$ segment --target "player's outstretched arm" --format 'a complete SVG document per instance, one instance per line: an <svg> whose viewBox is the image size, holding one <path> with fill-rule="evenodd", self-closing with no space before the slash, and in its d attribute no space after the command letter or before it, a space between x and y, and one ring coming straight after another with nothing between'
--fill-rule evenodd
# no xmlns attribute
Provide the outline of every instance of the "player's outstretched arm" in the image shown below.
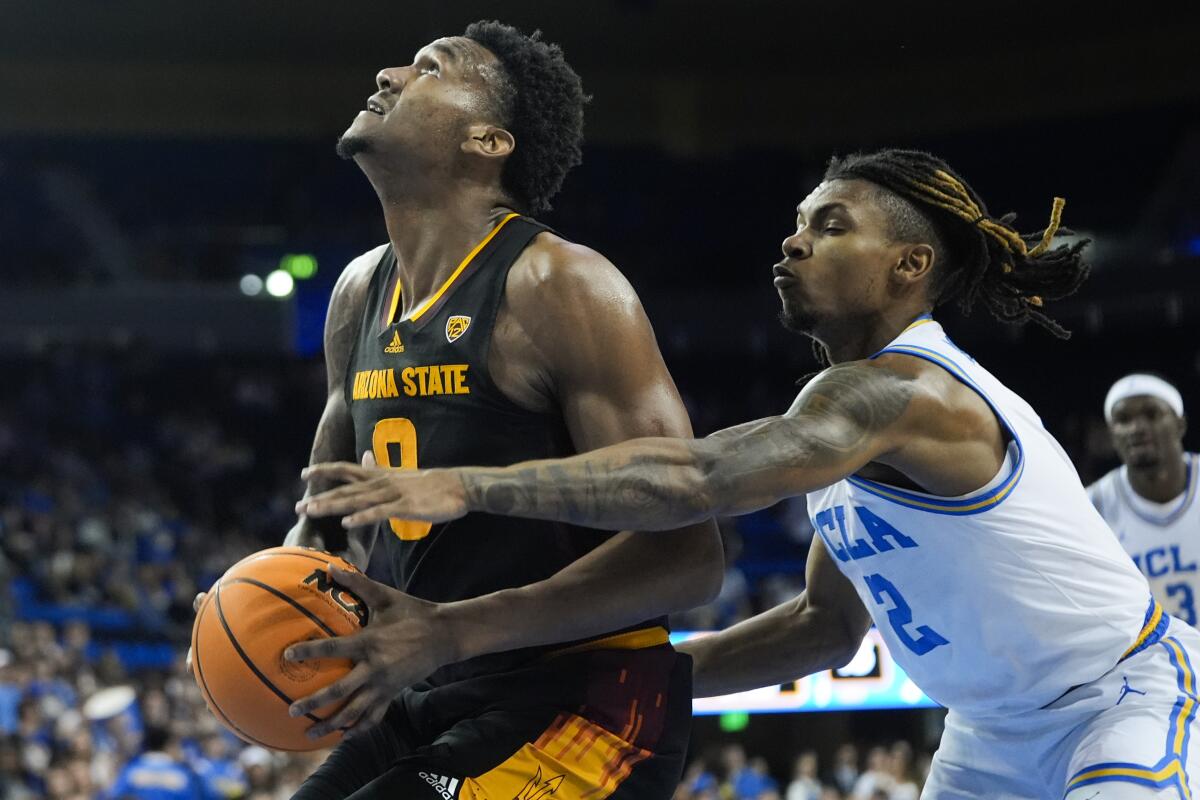
<svg viewBox="0 0 1200 800"><path fill-rule="evenodd" d="M817 536L812 543L806 569L806 591L797 597L721 632L683 643L676 648L693 656L694 697L702 697L729 694L787 682L818 671L844 665L853 657L871 623L870 618L850 583L831 560L821 539Z"/></svg>
<svg viewBox="0 0 1200 800"><path fill-rule="evenodd" d="M598 528L656 530L675 528L714 516L745 514L783 499L830 485L906 444L920 425L917 380L877 362L859 361L831 367L808 384L785 415L747 424L700 439L641 438L565 459L528 462L504 468L471 468L394 474L349 463L314 465L303 472L305 479L346 481L345 485L307 499L298 507L310 515L345 515L343 525L356 526L391 517L436 520L453 519L472 511L565 521Z"/></svg>

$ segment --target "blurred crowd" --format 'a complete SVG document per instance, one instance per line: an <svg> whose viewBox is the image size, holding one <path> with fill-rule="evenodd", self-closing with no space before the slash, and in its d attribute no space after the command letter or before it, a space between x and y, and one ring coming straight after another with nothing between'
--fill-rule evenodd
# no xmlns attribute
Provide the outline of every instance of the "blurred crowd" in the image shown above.
<svg viewBox="0 0 1200 800"><path fill-rule="evenodd" d="M0 740L0 797L94 798L123 785L120 779L157 774L169 783L194 772L203 797L285 798L311 767L311 759L281 756L245 746L221 730L181 665L192 620L192 598L241 556L278 542L295 519L291 510L320 400L321 365L231 367L214 361L165 365L128 354L119 361L77 355L6 367L25 379L0 398Z"/></svg>
<svg viewBox="0 0 1200 800"><path fill-rule="evenodd" d="M806 750L795 757L791 774L785 777L771 775L766 759L758 756L749 758L741 744L729 744L718 752L693 760L686 769L683 781L676 791L675 800L917 800L929 770L930 758L926 753L915 754L912 745L905 741L896 741L889 746L877 745L869 747L863 757L857 744L846 743L837 748L830 763L822 764L816 750Z"/></svg>
<svg viewBox="0 0 1200 800"><path fill-rule="evenodd" d="M207 709L193 680L186 674L180 649L170 668L132 671L110 652L96 660L89 659L90 635L86 622L67 622L61 634L49 622L17 623L11 626L8 646L0 651L0 797L9 800L43 797L55 800L82 800L86 798L169 797L185 800L284 800L319 762L320 754L280 754L245 745L224 731Z"/></svg>

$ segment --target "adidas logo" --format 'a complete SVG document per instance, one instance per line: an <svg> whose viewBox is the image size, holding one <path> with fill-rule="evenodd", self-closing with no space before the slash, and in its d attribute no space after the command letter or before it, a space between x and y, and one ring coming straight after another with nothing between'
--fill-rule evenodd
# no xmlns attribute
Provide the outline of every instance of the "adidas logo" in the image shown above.
<svg viewBox="0 0 1200 800"><path fill-rule="evenodd" d="M396 354L404 352L405 348L399 336L398 331L394 331L392 341L384 348L384 352L388 354Z"/></svg>
<svg viewBox="0 0 1200 800"><path fill-rule="evenodd" d="M422 771L417 774L423 779L445 800L455 800L460 783L459 779L442 776L433 775L426 772Z"/></svg>

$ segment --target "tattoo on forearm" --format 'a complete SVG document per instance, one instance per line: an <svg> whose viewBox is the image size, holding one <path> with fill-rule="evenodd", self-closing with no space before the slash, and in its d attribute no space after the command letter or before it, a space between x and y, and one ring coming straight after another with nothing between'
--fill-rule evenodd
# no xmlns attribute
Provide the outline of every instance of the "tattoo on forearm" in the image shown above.
<svg viewBox="0 0 1200 800"><path fill-rule="evenodd" d="M800 468L834 466L860 451L862 447L900 418L908 408L913 396L913 386L909 379L885 369L853 363L830 368L806 387L786 415L750 428L722 442L722 431L709 438L723 444L722 461L730 478L784 465Z"/></svg>
<svg viewBox="0 0 1200 800"><path fill-rule="evenodd" d="M877 437L904 414L914 396L911 380L879 367L849 364L831 368L807 386L786 415L739 426L701 440L647 439L559 461L536 462L507 469L466 471L462 476L470 508L491 513L553 519L604 528L669 528L697 521L718 512L760 507L784 496L810 490L817 474L824 476L856 461Z"/></svg>
<svg viewBox="0 0 1200 800"><path fill-rule="evenodd" d="M654 440L661 449L677 451L673 458L666 453L650 456L640 453L621 455L619 448L612 448L610 453L583 456L559 462L540 462L505 470L472 470L462 475L470 507L490 513L556 519L583 525L608 529L627 528L634 520L641 527L665 527L672 520L694 521L705 518L698 495L696 475L680 463L687 455L688 442L681 440Z"/></svg>

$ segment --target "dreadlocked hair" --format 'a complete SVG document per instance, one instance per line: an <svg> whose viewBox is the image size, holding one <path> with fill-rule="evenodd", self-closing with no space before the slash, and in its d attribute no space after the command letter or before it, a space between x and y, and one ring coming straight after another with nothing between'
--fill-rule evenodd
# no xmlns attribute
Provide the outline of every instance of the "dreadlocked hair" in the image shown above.
<svg viewBox="0 0 1200 800"><path fill-rule="evenodd" d="M1050 249L1055 233L1072 233L1059 225L1065 200L1055 196L1047 228L1034 234L1022 235L1013 226L1015 214L993 217L980 197L946 162L928 153L914 150L887 149L876 152L831 159L823 180L862 179L909 203L926 223L943 267L934 275L934 305L955 299L965 314L981 301L998 320L1010 323L1034 322L1063 339L1071 334L1041 310L1046 300L1056 300L1074 293L1088 275L1089 267L1080 253L1089 242L1082 240Z"/></svg>

